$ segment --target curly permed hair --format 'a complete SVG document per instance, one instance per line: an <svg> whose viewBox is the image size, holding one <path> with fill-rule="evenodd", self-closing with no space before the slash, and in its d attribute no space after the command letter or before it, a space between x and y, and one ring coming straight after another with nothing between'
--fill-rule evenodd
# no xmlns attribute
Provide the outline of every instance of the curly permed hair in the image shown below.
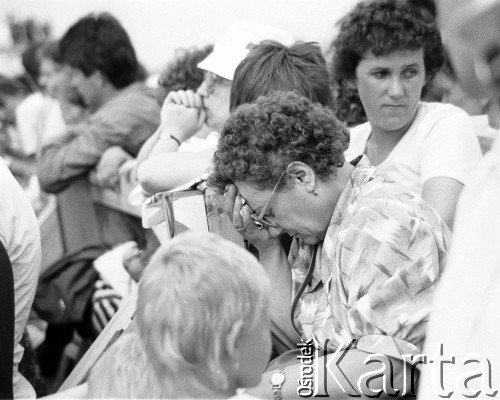
<svg viewBox="0 0 500 400"><path fill-rule="evenodd" d="M352 11L339 21L339 33L332 43L331 47L333 54L332 72L336 80L343 84L354 81L356 68L367 52L371 52L376 56L386 55L396 51L413 50L423 49L425 70L428 82L432 79L441 67L444 61L444 49L439 31L435 21L424 19L418 9L406 0L379 0L375 1L367 1L357 4Z"/></svg>
<svg viewBox="0 0 500 400"><path fill-rule="evenodd" d="M335 116L332 110L295 93L278 91L259 98L252 104L244 104L237 108L226 122L221 132L217 149L213 161L213 168L209 181L211 186L222 191L228 183L243 181L251 183L262 189L273 187L290 162L300 161L311 167L320 178L326 178L332 174L336 175L336 169L344 164L344 153L349 143L349 131Z"/></svg>

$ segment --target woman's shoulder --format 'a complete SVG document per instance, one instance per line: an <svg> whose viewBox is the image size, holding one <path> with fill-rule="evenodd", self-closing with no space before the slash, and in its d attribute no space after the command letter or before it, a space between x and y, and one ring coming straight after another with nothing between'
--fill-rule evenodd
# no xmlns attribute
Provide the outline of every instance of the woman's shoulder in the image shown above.
<svg viewBox="0 0 500 400"><path fill-rule="evenodd" d="M388 224L389 226L407 229L414 225L416 216L422 220L426 220L429 225L438 230L440 226L440 219L436 212L423 200L420 194L410 190L405 186L395 181L386 175L378 173L359 190L358 206L352 218L362 221L367 221L376 222L382 225Z"/></svg>
<svg viewBox="0 0 500 400"><path fill-rule="evenodd" d="M463 110L451 104L420 102L418 113L414 123L407 133L408 138L413 138L413 147L418 147L427 143L431 144L435 142L442 143L447 143L451 146L464 142L470 144L472 140L477 140L474 131L473 123L471 117Z"/></svg>
<svg viewBox="0 0 500 400"><path fill-rule="evenodd" d="M469 115L462 109L454 105L436 102L421 102L419 105L419 109L417 117L417 122L420 126L421 129L426 127L430 129L438 124L443 123L451 124L458 127L465 125L472 130L472 121Z"/></svg>

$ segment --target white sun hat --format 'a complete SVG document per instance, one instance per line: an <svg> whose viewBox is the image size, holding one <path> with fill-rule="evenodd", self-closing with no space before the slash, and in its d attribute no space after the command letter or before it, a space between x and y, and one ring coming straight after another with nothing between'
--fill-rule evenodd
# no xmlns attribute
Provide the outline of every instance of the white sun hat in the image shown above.
<svg viewBox="0 0 500 400"><path fill-rule="evenodd" d="M231 24L223 36L215 43L213 52L198 64L198 68L208 71L232 81L236 68L254 46L265 40L271 40L279 42L286 46L290 46L295 42L293 37L286 31L265 24L248 21L238 20Z"/></svg>

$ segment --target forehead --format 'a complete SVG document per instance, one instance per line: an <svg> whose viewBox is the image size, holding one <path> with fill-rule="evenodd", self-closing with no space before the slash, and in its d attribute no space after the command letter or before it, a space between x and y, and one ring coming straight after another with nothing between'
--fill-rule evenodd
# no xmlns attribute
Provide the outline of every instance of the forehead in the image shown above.
<svg viewBox="0 0 500 400"><path fill-rule="evenodd" d="M423 55L423 49L418 49L416 50L409 50L395 51L385 55L374 55L371 51L367 52L361 60L358 66L362 68L378 67L402 67L415 64L423 66L424 62Z"/></svg>

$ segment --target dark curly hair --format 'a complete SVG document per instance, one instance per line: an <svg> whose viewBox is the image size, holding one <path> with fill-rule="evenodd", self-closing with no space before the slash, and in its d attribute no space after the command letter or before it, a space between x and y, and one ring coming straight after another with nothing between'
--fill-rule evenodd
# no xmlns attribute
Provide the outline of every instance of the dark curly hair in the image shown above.
<svg viewBox="0 0 500 400"><path fill-rule="evenodd" d="M162 103L166 96L170 91L185 90L191 90L195 91L202 83L204 78L204 70L197 68L197 64L207 57L213 50L213 45L209 44L200 49L196 48L180 49L176 49L175 59L169 62L165 68L161 73L157 83L162 88L161 99Z"/></svg>
<svg viewBox="0 0 500 400"><path fill-rule="evenodd" d="M367 122L367 117L359 95L357 89L342 85L335 85L333 89L334 109L337 118L348 127L353 127L361 124Z"/></svg>
<svg viewBox="0 0 500 400"><path fill-rule="evenodd" d="M326 178L332 174L336 175L336 169L344 164L344 153L349 143L349 131L335 116L332 110L294 92L282 92L278 91L265 96L259 97L254 103L242 105L235 110L224 125L220 134L218 147L213 160L213 169L208 183L221 192L228 183L239 181L249 182L262 189L273 187L290 162L300 161L311 167L320 178Z"/></svg>
<svg viewBox="0 0 500 400"><path fill-rule="evenodd" d="M332 43L331 48L333 52L332 72L335 80L342 84L354 81L356 68L365 55L370 51L376 56L384 56L396 51L423 49L423 55L427 81L431 80L441 67L444 60L444 49L438 28L434 20L423 18L421 12L410 2L406 0L379 0L375 1L367 1L357 4L354 9L339 21L339 33Z"/></svg>
<svg viewBox="0 0 500 400"><path fill-rule="evenodd" d="M242 104L251 102L260 96L277 90L288 91L295 91L325 106L332 106L332 97L327 67L319 45L313 42L298 42L289 47L274 41L264 41L254 47L238 66L235 71L230 97L230 106L231 110Z"/></svg>
<svg viewBox="0 0 500 400"><path fill-rule="evenodd" d="M87 77L98 71L102 73L115 88L120 89L129 85L137 80L138 63L135 51L127 33L118 20L108 13L90 14L82 18L69 28L60 41L60 49L62 57L64 63L82 71Z"/></svg>

